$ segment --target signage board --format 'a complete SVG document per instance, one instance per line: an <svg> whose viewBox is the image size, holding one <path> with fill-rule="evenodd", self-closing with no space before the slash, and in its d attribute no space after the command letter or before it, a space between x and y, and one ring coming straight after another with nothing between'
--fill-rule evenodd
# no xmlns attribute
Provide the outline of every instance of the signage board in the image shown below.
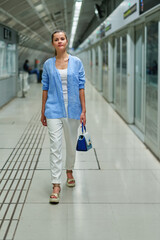
<svg viewBox="0 0 160 240"><path fill-rule="evenodd" d="M139 0L139 4L140 14L142 14L147 11L153 7L154 7L159 4L160 4L160 0Z"/></svg>

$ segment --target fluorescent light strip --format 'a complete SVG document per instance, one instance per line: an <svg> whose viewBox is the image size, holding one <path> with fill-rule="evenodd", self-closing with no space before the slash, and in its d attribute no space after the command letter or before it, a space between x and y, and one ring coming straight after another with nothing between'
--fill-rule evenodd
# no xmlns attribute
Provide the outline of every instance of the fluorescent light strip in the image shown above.
<svg viewBox="0 0 160 240"><path fill-rule="evenodd" d="M76 1L75 5L74 14L71 33L70 43L69 47L72 48L73 43L77 27L79 19L80 12L82 4L82 1Z"/></svg>
<svg viewBox="0 0 160 240"><path fill-rule="evenodd" d="M35 5L35 9L39 12L43 10L44 8L43 4L40 4L36 6Z"/></svg>

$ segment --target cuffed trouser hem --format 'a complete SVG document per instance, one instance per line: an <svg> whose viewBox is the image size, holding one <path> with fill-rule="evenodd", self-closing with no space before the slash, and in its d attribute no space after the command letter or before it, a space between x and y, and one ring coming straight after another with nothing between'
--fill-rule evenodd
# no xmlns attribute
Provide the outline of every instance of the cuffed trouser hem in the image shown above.
<svg viewBox="0 0 160 240"><path fill-rule="evenodd" d="M51 183L54 184L61 184L61 181L52 180Z"/></svg>

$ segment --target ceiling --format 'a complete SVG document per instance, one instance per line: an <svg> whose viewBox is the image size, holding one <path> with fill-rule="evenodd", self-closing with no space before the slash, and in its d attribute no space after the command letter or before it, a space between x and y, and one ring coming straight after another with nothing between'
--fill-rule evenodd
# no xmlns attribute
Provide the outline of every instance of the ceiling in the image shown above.
<svg viewBox="0 0 160 240"><path fill-rule="evenodd" d="M72 24L74 5L75 0L11 0L0 0L0 23L12 28L19 32L19 44L23 46L30 47L44 51L48 51L48 52L52 49L51 42L51 36L52 32L56 29L61 29L65 30L69 40L70 36ZM103 7L111 2L117 1L122 2L122 0L83 0L80 16L75 37L73 44L73 48L77 48L89 35L106 17L107 12L101 20L98 20L95 14L94 9L95 4L101 5ZM114 9L115 5L112 4Z"/></svg>

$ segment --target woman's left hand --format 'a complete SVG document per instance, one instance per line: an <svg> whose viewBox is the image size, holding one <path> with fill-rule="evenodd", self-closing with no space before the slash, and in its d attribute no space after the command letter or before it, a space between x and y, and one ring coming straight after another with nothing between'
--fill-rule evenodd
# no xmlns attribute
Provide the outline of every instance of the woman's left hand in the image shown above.
<svg viewBox="0 0 160 240"><path fill-rule="evenodd" d="M86 113L84 112L82 112L80 118L80 122L82 125L82 121L84 126L86 125Z"/></svg>

